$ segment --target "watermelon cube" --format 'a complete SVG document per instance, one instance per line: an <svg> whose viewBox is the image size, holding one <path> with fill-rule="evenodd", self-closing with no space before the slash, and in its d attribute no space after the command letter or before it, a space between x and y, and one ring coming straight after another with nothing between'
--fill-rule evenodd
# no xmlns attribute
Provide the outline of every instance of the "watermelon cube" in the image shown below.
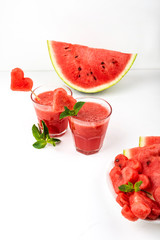
<svg viewBox="0 0 160 240"><path fill-rule="evenodd" d="M144 190L149 188L150 186L150 181L148 177L146 176L148 175L143 174L139 174L138 179L138 181L142 181L142 183L140 187L141 190Z"/></svg>
<svg viewBox="0 0 160 240"><path fill-rule="evenodd" d="M134 214L131 210L129 206L127 204L125 205L124 205L121 211L122 215L126 218L131 221L135 221L138 220L138 217L134 215Z"/></svg>
<svg viewBox="0 0 160 240"><path fill-rule="evenodd" d="M126 193L120 192L117 197L116 200L118 204L122 207L125 205L129 205L129 197Z"/></svg>
<svg viewBox="0 0 160 240"><path fill-rule="evenodd" d="M115 166L120 167L118 168L122 169L126 166L128 159L125 155L121 154L120 154L116 156L114 162Z"/></svg>
<svg viewBox="0 0 160 240"><path fill-rule="evenodd" d="M135 183L137 181L138 177L138 171L137 171L134 169L130 167L126 167L122 169L122 177L123 181L122 181L123 183L121 184L127 184L128 182Z"/></svg>
<svg viewBox="0 0 160 240"><path fill-rule="evenodd" d="M151 212L151 208L150 204L145 201L140 192L134 192L130 197L129 199L130 203L131 210L135 216L141 219L146 219Z"/></svg>
<svg viewBox="0 0 160 240"><path fill-rule="evenodd" d="M138 173L141 173L142 171L142 166L141 162L135 159L129 159L127 163L127 166L132 168L138 171Z"/></svg>
<svg viewBox="0 0 160 240"><path fill-rule="evenodd" d="M122 173L120 169L120 168L115 166L115 167L112 168L110 172L110 176L112 183L113 186L116 193L118 193L121 191L117 188L122 184Z"/></svg>

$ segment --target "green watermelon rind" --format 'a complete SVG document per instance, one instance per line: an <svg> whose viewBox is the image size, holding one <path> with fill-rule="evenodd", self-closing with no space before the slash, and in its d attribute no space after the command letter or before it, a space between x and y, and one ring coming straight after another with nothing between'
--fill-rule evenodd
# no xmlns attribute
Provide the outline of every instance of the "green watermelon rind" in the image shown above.
<svg viewBox="0 0 160 240"><path fill-rule="evenodd" d="M90 88L83 88L76 85L72 83L68 80L66 79L61 70L56 61L56 59L54 55L54 52L52 51L51 42L50 40L47 40L48 49L51 61L54 68L59 77L69 86L72 88L81 92L89 93L93 93L102 91L110 87L111 87L120 81L128 71L129 71L133 64L137 56L137 54L132 54L131 58L123 71L124 72L121 72L117 78L113 80L109 83L101 85L96 87Z"/></svg>
<svg viewBox="0 0 160 240"><path fill-rule="evenodd" d="M145 137L140 136L139 139L139 147L144 147L145 145Z"/></svg>
<svg viewBox="0 0 160 240"><path fill-rule="evenodd" d="M154 143L156 144L147 145L140 147L142 146L128 149L124 149L123 152L123 154L129 159L134 157L141 152L145 152L147 150L154 150L158 145L160 148L160 143ZM144 140L145 141L145 138L144 136ZM144 142L144 144L146 143Z"/></svg>
<svg viewBox="0 0 160 240"><path fill-rule="evenodd" d="M123 154L129 159L134 157L136 155L138 155L136 154L140 152L138 151L142 148L138 147L133 147L135 148L125 149L123 150Z"/></svg>
<svg viewBox="0 0 160 240"><path fill-rule="evenodd" d="M125 155L129 160L131 158L130 151L130 149L124 149L123 151L123 155Z"/></svg>

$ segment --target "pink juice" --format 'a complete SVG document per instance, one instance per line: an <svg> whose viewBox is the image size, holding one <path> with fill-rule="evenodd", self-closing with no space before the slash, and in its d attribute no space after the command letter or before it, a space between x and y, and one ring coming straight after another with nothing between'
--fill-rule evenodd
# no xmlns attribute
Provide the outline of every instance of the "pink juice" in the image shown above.
<svg viewBox="0 0 160 240"><path fill-rule="evenodd" d="M66 129L68 125L68 118L65 118L60 120L59 117L61 113L62 112L54 112L52 107L53 99L53 91L47 91L49 92L44 92L38 95L38 96L40 99L41 100L36 102L41 105L46 105L42 107L36 106L35 109L37 116L38 120L41 126L41 121L43 120L46 124L48 128L50 135L54 135L55 136L60 134L64 132Z"/></svg>
<svg viewBox="0 0 160 240"><path fill-rule="evenodd" d="M84 98L82 101L84 100L85 104L83 106L76 117L70 117L69 120L70 127L73 134L74 139L77 151L78 151L85 154L92 154L99 151L103 144L103 141L105 136L109 121L111 113L111 106L105 101L101 99L96 99L98 102L89 102L93 100L88 98L87 99L91 100L87 102L86 103ZM102 105L101 102L102 102L106 103Z"/></svg>
<svg viewBox="0 0 160 240"><path fill-rule="evenodd" d="M62 88L57 88L53 90L48 90L52 88L48 87L44 86L46 87L40 87L36 89L35 88L35 93L38 97L38 99L32 94L31 96L39 123L42 128L42 123L41 125L42 120L44 121L48 128L50 136L53 137L60 136L64 134L65 133L68 126L68 118L65 118L60 120L59 118L62 111L64 111L64 107L60 106L59 105L64 102L62 101L72 95L72 93L69 88L65 90ZM57 99L57 93L60 94ZM55 96L56 98L56 104L55 101Z"/></svg>

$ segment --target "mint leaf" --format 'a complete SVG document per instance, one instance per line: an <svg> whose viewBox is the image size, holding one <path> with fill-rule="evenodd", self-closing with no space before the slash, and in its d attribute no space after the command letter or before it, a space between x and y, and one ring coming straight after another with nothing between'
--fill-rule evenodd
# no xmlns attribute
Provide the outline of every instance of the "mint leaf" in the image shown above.
<svg viewBox="0 0 160 240"><path fill-rule="evenodd" d="M40 140L36 142L33 144L33 148L34 147L38 149L44 148L46 146L47 142L44 140Z"/></svg>
<svg viewBox="0 0 160 240"><path fill-rule="evenodd" d="M47 140L47 143L49 143L53 145L54 146L56 146L56 143L60 143L61 141L61 140L53 138L51 138Z"/></svg>
<svg viewBox="0 0 160 240"><path fill-rule="evenodd" d="M134 185L134 189L136 193L137 192L141 190L140 187L142 183L142 181L138 181L140 182L136 182Z"/></svg>
<svg viewBox="0 0 160 240"><path fill-rule="evenodd" d="M128 182L128 186L133 189L133 184L130 182Z"/></svg>
<svg viewBox="0 0 160 240"><path fill-rule="evenodd" d="M76 116L84 104L86 102L77 102L74 106L73 108L75 112L75 114Z"/></svg>
<svg viewBox="0 0 160 240"><path fill-rule="evenodd" d="M60 119L70 116L72 116L72 111L70 110L65 106L64 107L65 111L60 114Z"/></svg>
<svg viewBox="0 0 160 240"><path fill-rule="evenodd" d="M46 139L46 136L49 135L49 132L47 127L44 121L43 120L41 121L43 129L43 134L42 132L43 139Z"/></svg>
<svg viewBox="0 0 160 240"><path fill-rule="evenodd" d="M48 143L53 144L51 145L56 146L56 144L60 142L60 140L55 138L50 138L48 129L44 121L42 121L43 132L41 134L41 132L35 124L32 127L32 131L33 135L37 141L37 142L34 143L33 146L34 147L38 149L44 148L47 144Z"/></svg>
<svg viewBox="0 0 160 240"><path fill-rule="evenodd" d="M128 186L127 184L124 184L118 187L120 191L127 192L132 192L134 190L133 185L132 183L128 182Z"/></svg>
<svg viewBox="0 0 160 240"><path fill-rule="evenodd" d="M141 191L140 187L143 182L141 181L139 181L135 183L133 187L133 184L130 182L129 181L127 186L127 184L124 184L118 187L120 191L125 192L130 192L135 191L136 192Z"/></svg>
<svg viewBox="0 0 160 240"><path fill-rule="evenodd" d="M41 133L36 125L34 124L32 127L32 133L35 138L37 141L41 139Z"/></svg>
<svg viewBox="0 0 160 240"><path fill-rule="evenodd" d="M65 109L64 112L63 111L60 115L60 119L64 118L65 117L72 116L76 116L78 113L80 109L81 109L85 102L78 102L74 105L73 110L69 110L65 105L64 108Z"/></svg>

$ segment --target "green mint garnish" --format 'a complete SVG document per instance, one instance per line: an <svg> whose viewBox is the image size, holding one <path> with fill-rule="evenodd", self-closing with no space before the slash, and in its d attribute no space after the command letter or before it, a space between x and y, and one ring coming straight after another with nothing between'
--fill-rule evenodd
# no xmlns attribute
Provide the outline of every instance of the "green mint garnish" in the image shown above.
<svg viewBox="0 0 160 240"><path fill-rule="evenodd" d="M43 131L41 134L40 128L39 128L34 124L32 127L32 133L36 140L38 140L33 144L33 148L34 147L38 149L44 148L47 144L48 143L54 145L52 146L56 146L57 145L55 144L60 142L60 140L55 138L50 138L48 129L44 121L42 121L42 125Z"/></svg>
<svg viewBox="0 0 160 240"><path fill-rule="evenodd" d="M142 181L138 181L140 182L136 182L134 185L134 189L136 193L137 192L141 190L140 187L143 182Z"/></svg>
<svg viewBox="0 0 160 240"><path fill-rule="evenodd" d="M38 149L44 148L46 146L47 142L44 140L39 140L33 144L33 148L34 147Z"/></svg>
<svg viewBox="0 0 160 240"><path fill-rule="evenodd" d="M137 182L136 182L133 187L133 184L130 182L129 181L127 186L127 184L124 184L118 187L120 191L125 192L131 192L135 191L136 192L140 191L144 192L149 195L153 195L151 193L144 190L140 189L140 187L143 182L141 181Z"/></svg>
<svg viewBox="0 0 160 240"><path fill-rule="evenodd" d="M85 102L78 102L74 105L73 110L69 110L65 105L64 107L65 111L60 114L60 119L64 118L65 117L72 116L76 116L78 113L80 109L81 109Z"/></svg>
<svg viewBox="0 0 160 240"><path fill-rule="evenodd" d="M135 191L136 192L141 191L140 187L142 183L142 181L138 181L140 182L136 182L133 187L133 184L130 182L127 183L129 184L124 184L118 187L120 191L125 192L131 192Z"/></svg>

